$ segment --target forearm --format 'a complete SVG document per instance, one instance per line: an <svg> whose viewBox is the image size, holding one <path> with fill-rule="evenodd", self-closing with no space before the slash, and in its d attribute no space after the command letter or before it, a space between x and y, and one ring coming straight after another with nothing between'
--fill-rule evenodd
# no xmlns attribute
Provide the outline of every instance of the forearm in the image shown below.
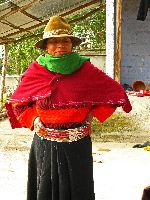
<svg viewBox="0 0 150 200"><path fill-rule="evenodd" d="M22 126L30 129L33 130L33 124L36 117L37 117L36 106L34 103L33 105L25 104L21 103L23 104L18 103L20 104L14 104L13 107L15 115L17 119L22 125Z"/></svg>
<svg viewBox="0 0 150 200"><path fill-rule="evenodd" d="M116 108L116 106L98 106L94 108L93 108L91 112L91 114L95 117L101 122L103 122L108 118L115 112Z"/></svg>

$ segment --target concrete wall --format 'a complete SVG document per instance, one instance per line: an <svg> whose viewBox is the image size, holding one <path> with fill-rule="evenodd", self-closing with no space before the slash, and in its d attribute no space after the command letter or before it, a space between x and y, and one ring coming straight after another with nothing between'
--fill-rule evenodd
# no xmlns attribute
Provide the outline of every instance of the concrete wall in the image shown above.
<svg viewBox="0 0 150 200"><path fill-rule="evenodd" d="M96 67L97 67L103 71L106 72L106 55L104 51L104 53L96 52L90 52L86 51L88 52L79 52L79 54L85 56L89 57L92 64Z"/></svg>
<svg viewBox="0 0 150 200"><path fill-rule="evenodd" d="M19 82L20 78L20 76L16 75L14 76L6 75L5 80L5 93L9 94L8 95L13 92L16 88ZM0 81L1 83L1 78L2 78L0 75Z"/></svg>
<svg viewBox="0 0 150 200"><path fill-rule="evenodd" d="M140 2L140 0L123 0L123 5L122 9L123 9L122 31L122 51L121 72L121 83L124 84L124 83L131 84L136 80L140 79L147 83L150 83L150 13L149 11L145 21L142 21L136 20L139 6Z"/></svg>

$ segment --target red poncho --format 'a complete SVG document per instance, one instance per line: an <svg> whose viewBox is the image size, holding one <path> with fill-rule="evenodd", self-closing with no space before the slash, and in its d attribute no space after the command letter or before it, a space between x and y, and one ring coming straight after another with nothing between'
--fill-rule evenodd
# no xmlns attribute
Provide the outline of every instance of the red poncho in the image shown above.
<svg viewBox="0 0 150 200"><path fill-rule="evenodd" d="M12 104L19 102L31 102L50 96L51 98L51 104L53 108L60 108L85 105L83 106L95 106L99 105L106 106L121 106L125 112L129 112L132 108L127 96L124 90L121 85L108 76L103 72L97 68L92 65L89 61L84 62L80 69L72 74L66 75L55 73L55 74L49 71L35 61L29 67L25 72L21 78L21 82L14 93L6 103L6 107L8 116L11 123L12 127L21 127L20 123L17 120L13 111Z"/></svg>

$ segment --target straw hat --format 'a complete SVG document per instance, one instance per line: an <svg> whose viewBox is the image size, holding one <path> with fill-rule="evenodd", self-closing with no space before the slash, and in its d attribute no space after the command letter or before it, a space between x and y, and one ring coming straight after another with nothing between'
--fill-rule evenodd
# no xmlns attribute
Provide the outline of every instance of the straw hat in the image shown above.
<svg viewBox="0 0 150 200"><path fill-rule="evenodd" d="M37 47L45 50L46 48L46 42L48 38L61 37L69 37L71 39L73 46L79 46L77 45L81 44L82 40L80 38L73 36L71 31L71 27L62 17L58 16L52 16L46 26L44 30L43 39L37 42L35 45Z"/></svg>

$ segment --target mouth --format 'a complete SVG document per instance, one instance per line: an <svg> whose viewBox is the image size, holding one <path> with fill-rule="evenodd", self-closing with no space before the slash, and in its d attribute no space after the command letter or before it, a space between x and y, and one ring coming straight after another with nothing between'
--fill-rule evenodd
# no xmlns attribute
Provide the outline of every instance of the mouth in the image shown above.
<svg viewBox="0 0 150 200"><path fill-rule="evenodd" d="M66 53L66 51L58 51L55 53Z"/></svg>
<svg viewBox="0 0 150 200"><path fill-rule="evenodd" d="M58 51L54 53L57 55L60 55L68 53L65 51Z"/></svg>

